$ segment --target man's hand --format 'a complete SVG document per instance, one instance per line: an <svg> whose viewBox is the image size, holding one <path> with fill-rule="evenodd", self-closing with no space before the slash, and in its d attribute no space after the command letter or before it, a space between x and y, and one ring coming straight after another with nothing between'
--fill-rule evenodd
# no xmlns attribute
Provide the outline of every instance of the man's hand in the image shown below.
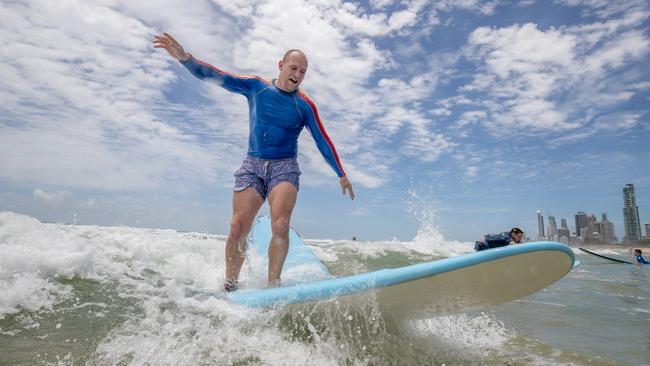
<svg viewBox="0 0 650 366"><path fill-rule="evenodd" d="M349 194L351 199L353 200L355 199L355 195L352 188L352 185L348 179L347 176L342 176L344 177L340 177L340 184L342 189L342 193L345 195L347 190Z"/></svg>
<svg viewBox="0 0 650 366"><path fill-rule="evenodd" d="M167 33L163 33L162 35L155 36L153 42L153 46L156 48L164 48L171 56L180 61L184 61L190 58L189 53L186 53L183 48L172 36Z"/></svg>

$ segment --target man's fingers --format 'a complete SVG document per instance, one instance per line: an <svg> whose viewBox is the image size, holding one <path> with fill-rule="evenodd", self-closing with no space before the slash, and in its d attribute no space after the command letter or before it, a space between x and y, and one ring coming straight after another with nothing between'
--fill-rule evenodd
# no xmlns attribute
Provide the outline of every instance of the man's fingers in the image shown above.
<svg viewBox="0 0 650 366"><path fill-rule="evenodd" d="M353 191L352 186L349 182L347 184L343 184L342 187L342 194L344 195L349 194L350 198L354 201L355 195Z"/></svg>
<svg viewBox="0 0 650 366"><path fill-rule="evenodd" d="M165 44L169 44L170 42L166 37L160 36L155 36L154 38L154 42L157 42Z"/></svg>
<svg viewBox="0 0 650 366"><path fill-rule="evenodd" d="M169 45L169 41L166 39L162 37L156 36L153 41L154 45L168 46Z"/></svg>
<svg viewBox="0 0 650 366"><path fill-rule="evenodd" d="M162 34L166 35L174 44L179 45L179 43L169 34L165 32L165 33Z"/></svg>
<svg viewBox="0 0 650 366"><path fill-rule="evenodd" d="M170 51L170 46L163 44L158 43L154 43L154 47L157 48L162 48L168 51Z"/></svg>

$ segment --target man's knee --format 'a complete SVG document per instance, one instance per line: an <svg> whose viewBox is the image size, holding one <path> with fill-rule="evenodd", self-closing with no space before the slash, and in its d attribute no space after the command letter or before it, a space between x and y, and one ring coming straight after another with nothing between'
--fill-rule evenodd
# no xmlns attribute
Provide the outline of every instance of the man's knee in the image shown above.
<svg viewBox="0 0 650 366"><path fill-rule="evenodd" d="M288 236L289 229L290 225L290 222L288 217L278 217L272 219L272 229L273 235L278 236Z"/></svg>
<svg viewBox="0 0 650 366"><path fill-rule="evenodd" d="M247 222L243 217L233 216L230 225L230 236L236 239L239 239L246 235L249 230L250 223Z"/></svg>

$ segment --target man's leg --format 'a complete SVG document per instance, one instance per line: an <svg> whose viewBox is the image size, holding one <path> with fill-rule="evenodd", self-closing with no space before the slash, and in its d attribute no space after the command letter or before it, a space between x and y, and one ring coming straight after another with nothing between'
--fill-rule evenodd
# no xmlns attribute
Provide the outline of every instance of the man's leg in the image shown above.
<svg viewBox="0 0 650 366"><path fill-rule="evenodd" d="M270 208L272 227L272 237L269 245L269 249L268 253L269 257L268 278L269 284L272 285L279 283L283 264L286 258L289 246L289 232L291 215L297 199L297 189L291 182L283 181L273 188L268 197Z"/></svg>
<svg viewBox="0 0 650 366"><path fill-rule="evenodd" d="M247 237L256 215L264 201L258 192L254 188L250 187L238 192L233 192L233 213L230 226L230 231L227 239L225 252L226 260L226 281L233 283L237 281L243 263L245 258L245 253L247 246Z"/></svg>

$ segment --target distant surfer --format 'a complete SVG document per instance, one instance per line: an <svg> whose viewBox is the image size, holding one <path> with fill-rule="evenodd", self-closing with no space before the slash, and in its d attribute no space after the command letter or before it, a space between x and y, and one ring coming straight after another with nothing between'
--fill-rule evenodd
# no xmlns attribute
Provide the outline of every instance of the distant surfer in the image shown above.
<svg viewBox="0 0 650 366"><path fill-rule="evenodd" d="M642 254L642 250L637 248L638 249L634 249L634 255L636 258L638 264L650 264L650 262L644 258Z"/></svg>
<svg viewBox="0 0 650 366"><path fill-rule="evenodd" d="M348 194L352 200L355 196L352 187L345 173L335 148L324 128L315 104L299 87L306 74L308 62L304 53L297 49L288 49L278 64L279 74L277 79L267 80L257 76L236 75L222 70L192 56L167 32L154 37L153 46L164 49L190 71L197 78L215 82L226 90L243 95L247 98L249 109L249 135L247 156L235 174L236 179L233 190L233 212L225 250L226 264L226 279L223 290L230 292L237 289L238 279L245 256L247 237L257 213L267 198L269 202L272 226L272 237L269 244L268 282L271 286L279 284L282 268L288 251L290 220L297 197L300 171L297 160L297 139L304 126L310 132L322 156L338 176L343 195Z"/></svg>
<svg viewBox="0 0 650 366"><path fill-rule="evenodd" d="M495 234L486 234L481 241L475 241L475 250L479 251L516 244L521 244L523 237L523 231L520 229L515 227L510 230L510 232L506 232Z"/></svg>

